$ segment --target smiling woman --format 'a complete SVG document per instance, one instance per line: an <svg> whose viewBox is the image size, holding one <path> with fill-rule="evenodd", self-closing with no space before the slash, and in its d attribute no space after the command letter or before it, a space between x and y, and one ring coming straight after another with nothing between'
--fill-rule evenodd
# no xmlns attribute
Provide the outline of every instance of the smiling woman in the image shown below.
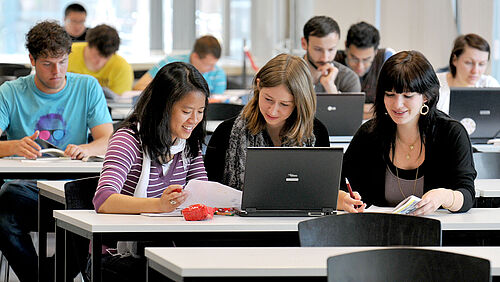
<svg viewBox="0 0 500 282"><path fill-rule="evenodd" d="M439 82L431 65L423 55L416 51L404 51L394 55L386 61L382 68L378 79L375 103L375 118L363 124L353 138L345 154L342 169L343 179L348 178L353 188L359 192L366 203L381 206L395 206L402 200L411 195L422 197L414 214L419 215L429 214L442 207L453 212L465 212L471 208L474 200L474 180L476 173L473 165L471 144L467 133L462 125L436 109L436 103L439 96Z"/></svg>

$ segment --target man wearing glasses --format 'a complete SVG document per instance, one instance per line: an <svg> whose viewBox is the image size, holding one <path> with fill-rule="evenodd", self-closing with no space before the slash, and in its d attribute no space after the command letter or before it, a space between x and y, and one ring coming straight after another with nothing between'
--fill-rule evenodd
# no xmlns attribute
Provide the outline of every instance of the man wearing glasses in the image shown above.
<svg viewBox="0 0 500 282"><path fill-rule="evenodd" d="M365 106L365 118L371 111L371 106L375 99L376 84L378 75L383 64L388 58L394 54L394 50L388 48L378 49L380 38L379 31L373 26L365 22L360 22L352 25L348 31L345 46L345 51L339 49L334 60L347 66L355 72L359 77L361 85L361 91L366 93L366 102L369 106Z"/></svg>
<svg viewBox="0 0 500 282"><path fill-rule="evenodd" d="M78 3L74 3L67 6L65 10L64 25L66 31L70 36L73 42L78 42L85 41L87 29L85 26L85 24L87 13L84 7Z"/></svg>

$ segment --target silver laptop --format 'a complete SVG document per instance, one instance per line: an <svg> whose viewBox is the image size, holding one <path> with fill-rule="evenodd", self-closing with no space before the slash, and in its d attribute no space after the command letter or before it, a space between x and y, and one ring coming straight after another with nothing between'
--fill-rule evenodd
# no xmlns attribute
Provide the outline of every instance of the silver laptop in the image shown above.
<svg viewBox="0 0 500 282"><path fill-rule="evenodd" d="M343 154L343 148L297 147L262 147L258 148L248 147L241 209L238 213L242 216L318 216L335 214L336 210Z"/></svg>
<svg viewBox="0 0 500 282"><path fill-rule="evenodd" d="M330 94L321 93L317 94L317 104L316 117L326 126L330 136L353 136L356 132L362 123L363 115L363 110L365 99L365 94L362 92L357 93L351 92L350 93Z"/></svg>
<svg viewBox="0 0 500 282"><path fill-rule="evenodd" d="M461 122L468 131L470 138L473 143L486 143L488 139L496 138L500 132L500 88L451 88L450 95L450 109L449 113L452 118Z"/></svg>

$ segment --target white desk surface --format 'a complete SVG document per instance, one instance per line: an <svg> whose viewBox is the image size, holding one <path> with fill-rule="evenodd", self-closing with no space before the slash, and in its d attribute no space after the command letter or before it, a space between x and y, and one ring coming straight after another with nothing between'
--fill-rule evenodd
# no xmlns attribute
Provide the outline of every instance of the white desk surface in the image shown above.
<svg viewBox="0 0 500 282"><path fill-rule="evenodd" d="M237 277L274 276L327 276L327 259L332 256L360 251L382 249L381 247L264 247L254 248L236 247L213 248L209 247L197 248L182 248L149 247L144 249L146 257L182 277L216 277L233 276ZM430 249L463 254L488 259L491 265L491 275L496 276L500 275L500 247L425 247L422 249Z"/></svg>
<svg viewBox="0 0 500 282"><path fill-rule="evenodd" d="M476 179L475 182L476 195L477 197L478 192L480 197L500 197L500 179Z"/></svg>
<svg viewBox="0 0 500 282"><path fill-rule="evenodd" d="M499 145L487 144L474 144L471 146L475 148L479 151L484 152L500 152L500 147Z"/></svg>
<svg viewBox="0 0 500 282"><path fill-rule="evenodd" d="M39 189L52 194L56 195L60 197L65 198L65 194L64 185L69 181L61 180L56 180L52 181L37 181L37 186Z"/></svg>
<svg viewBox="0 0 500 282"><path fill-rule="evenodd" d="M253 232L298 231L298 223L309 218L303 217L250 217L228 216L214 216L213 220L199 221L186 221L181 217L151 217L139 215L98 214L94 211L90 210L55 210L53 214L55 218L90 232L211 232ZM441 220L442 230L500 230L500 208L474 208L466 213L454 214L444 210L438 210L433 215L425 216L427 217Z"/></svg>
<svg viewBox="0 0 500 282"><path fill-rule="evenodd" d="M16 173L98 173L101 171L103 163L101 162L84 162L80 160L59 159L41 160L43 159L33 160L29 160L18 158L2 158L0 161L0 172L5 173L15 172Z"/></svg>

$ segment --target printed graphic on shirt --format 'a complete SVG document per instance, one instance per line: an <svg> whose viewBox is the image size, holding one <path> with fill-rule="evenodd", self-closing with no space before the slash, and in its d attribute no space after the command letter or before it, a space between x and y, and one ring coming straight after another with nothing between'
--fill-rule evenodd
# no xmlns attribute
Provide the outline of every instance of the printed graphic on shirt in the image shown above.
<svg viewBox="0 0 500 282"><path fill-rule="evenodd" d="M40 117L36 125L35 130L40 130L39 138L49 142L57 146L65 143L66 138L67 134L66 123L63 118L61 114L55 113L50 113Z"/></svg>

